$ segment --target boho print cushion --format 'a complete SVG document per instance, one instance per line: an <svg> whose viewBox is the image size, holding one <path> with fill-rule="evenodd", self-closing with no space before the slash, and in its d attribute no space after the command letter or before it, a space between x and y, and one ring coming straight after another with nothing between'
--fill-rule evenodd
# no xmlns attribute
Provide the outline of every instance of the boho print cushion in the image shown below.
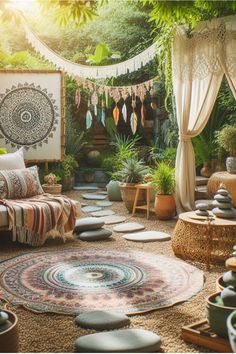
<svg viewBox="0 0 236 354"><path fill-rule="evenodd" d="M0 155L0 170L7 170L24 169L26 168L24 160L23 149L23 147L13 153L9 153Z"/></svg>
<svg viewBox="0 0 236 354"><path fill-rule="evenodd" d="M18 199L31 197L37 195L44 193L39 180L38 174L38 170L37 165L29 168L12 170L4 170L0 171L0 199Z"/></svg>

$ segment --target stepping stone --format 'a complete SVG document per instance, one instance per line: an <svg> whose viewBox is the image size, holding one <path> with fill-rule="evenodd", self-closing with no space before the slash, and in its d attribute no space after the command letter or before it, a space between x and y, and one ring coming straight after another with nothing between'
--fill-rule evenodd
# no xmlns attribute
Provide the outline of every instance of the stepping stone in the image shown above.
<svg viewBox="0 0 236 354"><path fill-rule="evenodd" d="M107 196L108 195L107 191L99 191L98 194L106 195Z"/></svg>
<svg viewBox="0 0 236 354"><path fill-rule="evenodd" d="M100 217L109 216L115 214L115 212L111 210L102 210L100 211L92 212L91 215L95 217Z"/></svg>
<svg viewBox="0 0 236 354"><path fill-rule="evenodd" d="M95 353L93 352L102 353L108 352L111 353L120 353L139 352L143 353L152 352L156 352L160 350L161 340L160 336L152 332L146 330L140 329L124 329L112 331L91 334L79 337L76 341L75 344L76 351L84 353L86 352Z"/></svg>
<svg viewBox="0 0 236 354"><path fill-rule="evenodd" d="M83 231L87 231L99 229L104 225L104 221L99 218L92 217L88 217L86 218L78 219L76 220L76 224L73 232L78 234L79 233Z"/></svg>
<svg viewBox="0 0 236 354"><path fill-rule="evenodd" d="M91 200L102 200L106 199L107 196L105 195L100 194L86 193L87 194L82 194L82 196L84 199Z"/></svg>
<svg viewBox="0 0 236 354"><path fill-rule="evenodd" d="M79 315L75 318L75 323L80 327L88 329L94 329L98 331L117 329L123 327L124 327L130 324L130 319L126 315L118 313L105 311L92 311L90 312L86 312Z"/></svg>
<svg viewBox="0 0 236 354"><path fill-rule="evenodd" d="M99 211L103 208L96 206L88 206L90 205L83 207L82 210L83 212L88 213L98 211Z"/></svg>
<svg viewBox="0 0 236 354"><path fill-rule="evenodd" d="M113 203L109 201L100 201L96 202L96 205L102 207L107 207L112 206Z"/></svg>
<svg viewBox="0 0 236 354"><path fill-rule="evenodd" d="M72 189L79 191L98 191L99 189L98 187L94 186L76 186Z"/></svg>
<svg viewBox="0 0 236 354"><path fill-rule="evenodd" d="M84 241L93 241L104 240L108 238L112 235L112 231L106 229L100 228L102 229L95 230L85 231L79 234L79 239L80 239Z"/></svg>
<svg viewBox="0 0 236 354"><path fill-rule="evenodd" d="M171 239L171 236L168 234L164 232L156 231L143 231L145 232L140 232L136 233L126 234L121 237L125 238L127 240L139 242L143 242L162 241L167 241Z"/></svg>
<svg viewBox="0 0 236 354"><path fill-rule="evenodd" d="M131 223L126 223L119 225L116 226L112 229L116 232L130 232L143 230L145 227L144 225L134 222L129 222Z"/></svg>
<svg viewBox="0 0 236 354"><path fill-rule="evenodd" d="M109 216L103 217L101 218L104 222L106 225L110 225L120 223L126 221L127 217L123 216L115 215L111 215Z"/></svg>

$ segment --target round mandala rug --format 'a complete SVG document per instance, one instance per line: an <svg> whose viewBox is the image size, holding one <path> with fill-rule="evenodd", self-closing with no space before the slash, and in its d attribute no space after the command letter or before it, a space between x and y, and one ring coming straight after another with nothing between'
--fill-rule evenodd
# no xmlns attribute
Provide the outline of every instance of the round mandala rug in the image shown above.
<svg viewBox="0 0 236 354"><path fill-rule="evenodd" d="M79 249L68 249L58 252L37 252L21 255L5 261L0 264L0 297L14 304L20 304L33 311L62 313L63 314L75 314L86 311L102 309L111 310L128 314L136 314L174 305L179 302L187 300L200 291L204 283L202 271L182 261L172 259L165 256L136 251L127 251L95 250L83 251Z"/></svg>

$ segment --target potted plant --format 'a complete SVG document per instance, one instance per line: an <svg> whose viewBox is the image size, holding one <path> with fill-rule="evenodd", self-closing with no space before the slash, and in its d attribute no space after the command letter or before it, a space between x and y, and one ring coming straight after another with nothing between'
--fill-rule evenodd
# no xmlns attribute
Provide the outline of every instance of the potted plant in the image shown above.
<svg viewBox="0 0 236 354"><path fill-rule="evenodd" d="M56 194L61 194L62 189L62 185L58 183L61 179L61 177L52 173L50 173L44 176L44 184L42 184L43 189L45 193Z"/></svg>
<svg viewBox="0 0 236 354"><path fill-rule="evenodd" d="M94 168L90 167L85 167L81 169L81 170L83 176L84 182L89 183L95 182L94 181L95 176L95 172Z"/></svg>
<svg viewBox="0 0 236 354"><path fill-rule="evenodd" d="M122 163L122 168L118 171L117 175L120 181L120 187L122 199L124 201L125 205L129 212L132 212L135 197L136 193L136 184L142 182L144 177L149 171L148 167L144 165L142 160L140 160L136 157L132 157ZM144 190L140 195L139 200L137 205L144 204L145 199Z"/></svg>
<svg viewBox="0 0 236 354"><path fill-rule="evenodd" d="M18 352L18 319L16 315L16 314L9 310L3 309L1 311L1 306L0 308L0 350L2 353L6 353L10 352L14 353Z"/></svg>
<svg viewBox="0 0 236 354"><path fill-rule="evenodd" d="M175 188L175 180L174 169L168 164L164 162L160 162L152 172L152 184L156 193L154 206L157 217L161 220L167 220L172 218L175 214L175 209L176 209L174 196Z"/></svg>
<svg viewBox="0 0 236 354"><path fill-rule="evenodd" d="M63 175L62 183L62 187L63 191L66 191L72 189L74 185L74 181L75 177L74 178L74 173L78 167L78 163L73 155L65 155L64 159L62 163Z"/></svg>
<svg viewBox="0 0 236 354"><path fill-rule="evenodd" d="M224 148L230 155L226 160L226 168L228 172L232 174L236 174L236 125L227 125L218 133L217 138L218 145Z"/></svg>

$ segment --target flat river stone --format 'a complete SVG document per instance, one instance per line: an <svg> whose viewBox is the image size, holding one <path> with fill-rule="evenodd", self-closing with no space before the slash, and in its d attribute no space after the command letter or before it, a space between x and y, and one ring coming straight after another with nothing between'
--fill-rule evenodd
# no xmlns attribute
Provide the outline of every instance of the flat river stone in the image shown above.
<svg viewBox="0 0 236 354"><path fill-rule="evenodd" d="M146 330L140 329L124 329L120 330L117 330L86 335L81 337L76 340L75 345L76 351L84 353L86 352L95 353L93 352L102 353L140 353L155 352L159 351L161 343L160 336L152 332Z"/></svg>
<svg viewBox="0 0 236 354"><path fill-rule="evenodd" d="M83 231L86 231L99 229L104 225L104 221L99 218L92 217L88 217L88 218L77 219L76 222L76 224L74 230L75 233L79 233Z"/></svg>
<svg viewBox="0 0 236 354"><path fill-rule="evenodd" d="M161 241L167 241L171 239L171 236L168 234L164 232L156 231L143 231L145 232L141 232L128 234L123 235L123 239L124 238L131 241L142 242Z"/></svg>
<svg viewBox="0 0 236 354"><path fill-rule="evenodd" d="M86 312L81 314L76 317L75 322L79 327L93 329L99 331L117 329L126 326L130 324L130 319L126 315L113 312L103 311L93 311L89 312Z"/></svg>
<svg viewBox="0 0 236 354"><path fill-rule="evenodd" d="M82 196L84 199L91 200L102 200L106 199L107 196L106 195L98 194L88 193L84 193L86 194L82 194Z"/></svg>
<svg viewBox="0 0 236 354"><path fill-rule="evenodd" d="M85 231L79 234L79 238L84 241L97 241L106 239L112 235L112 231L106 229L100 228L102 229L95 230Z"/></svg>
<svg viewBox="0 0 236 354"><path fill-rule="evenodd" d="M89 206L82 207L82 211L86 213L98 211L102 209L101 207L95 206L91 206L87 205Z"/></svg>
<svg viewBox="0 0 236 354"><path fill-rule="evenodd" d="M102 207L107 207L112 206L113 203L109 201L100 201L96 202L96 205Z"/></svg>
<svg viewBox="0 0 236 354"><path fill-rule="evenodd" d="M115 214L115 212L111 210L102 210L100 211L92 212L91 215L97 217L109 216Z"/></svg>
<svg viewBox="0 0 236 354"><path fill-rule="evenodd" d="M120 223L126 221L127 217L123 216L115 215L111 215L109 216L103 217L101 218L107 226L108 225Z"/></svg>
<svg viewBox="0 0 236 354"><path fill-rule="evenodd" d="M126 223L119 225L116 226L112 229L116 232L130 232L142 230L146 227L145 226L141 224L134 222L129 222L131 223Z"/></svg>

